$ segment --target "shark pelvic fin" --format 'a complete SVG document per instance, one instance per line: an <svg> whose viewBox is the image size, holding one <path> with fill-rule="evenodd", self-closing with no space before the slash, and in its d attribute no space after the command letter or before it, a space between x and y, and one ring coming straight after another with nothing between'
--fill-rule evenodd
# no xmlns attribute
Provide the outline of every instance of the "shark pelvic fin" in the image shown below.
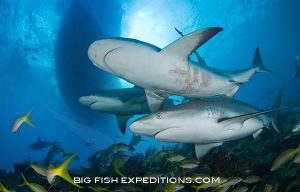
<svg viewBox="0 0 300 192"><path fill-rule="evenodd" d="M262 129L259 129L258 131L253 134L254 139L255 139L259 136L262 131Z"/></svg>
<svg viewBox="0 0 300 192"><path fill-rule="evenodd" d="M209 151L215 147L222 145L224 143L211 143L207 144L195 144L195 152L197 159L199 159L205 156Z"/></svg>
<svg viewBox="0 0 300 192"><path fill-rule="evenodd" d="M155 112L159 110L162 106L164 101L166 98L166 96L160 95L159 95L156 93L149 90L145 89L145 93L147 98L148 105L150 109L151 112Z"/></svg>
<svg viewBox="0 0 300 192"><path fill-rule="evenodd" d="M273 112L278 110L281 108L273 108L275 109L265 110L267 111L262 111L240 115L232 117L225 117L218 120L218 123L220 123L224 124L224 126L234 125L236 124L240 124L242 128L243 123L247 120L264 114Z"/></svg>
<svg viewBox="0 0 300 192"><path fill-rule="evenodd" d="M124 133L125 135L127 122L132 116L122 116L118 115L116 116L119 129L123 135Z"/></svg>
<svg viewBox="0 0 300 192"><path fill-rule="evenodd" d="M184 61L187 61L190 55L199 47L205 43L216 34L222 30L222 28L218 27L211 27L193 32L182 37L174 42L170 44L160 51L160 53L165 54L171 54Z"/></svg>
<svg viewBox="0 0 300 192"><path fill-rule="evenodd" d="M272 126L275 130L276 131L280 134L282 133L278 125L277 118L278 120L278 112L276 112L272 114L271 117L272 119L271 124ZM282 88L281 88L273 104L272 108L280 108L282 97L283 92Z"/></svg>

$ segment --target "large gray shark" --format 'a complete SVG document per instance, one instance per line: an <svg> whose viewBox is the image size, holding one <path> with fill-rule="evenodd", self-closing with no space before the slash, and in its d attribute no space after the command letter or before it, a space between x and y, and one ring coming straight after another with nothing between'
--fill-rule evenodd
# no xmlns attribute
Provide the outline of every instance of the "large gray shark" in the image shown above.
<svg viewBox="0 0 300 192"><path fill-rule="evenodd" d="M145 114L151 113L150 111L145 94L145 90L141 88L135 86L132 88L127 88L107 90L86 96L79 97L79 102L84 105L89 107L94 110L101 112L110 113L115 114L117 118L118 127L123 134L125 134L127 121L134 115ZM166 105L173 105L172 100L166 100Z"/></svg>
<svg viewBox="0 0 300 192"><path fill-rule="evenodd" d="M150 109L153 113L160 108L165 98L169 95L179 95L192 98L198 98L216 96L234 96L240 85L248 81L256 72L271 72L264 67L257 47L253 61L253 66L247 69L235 71L228 71L216 69L205 65L201 65L189 59L190 56L195 50L223 29L219 27L210 27L190 33L184 36L162 49L148 43L133 39L123 38L109 38L96 41L89 46L88 52L88 56L94 65L108 72L145 89L146 95Z"/></svg>
<svg viewBox="0 0 300 192"><path fill-rule="evenodd" d="M266 115L279 109L279 103L278 102L281 97L281 91L273 107L273 109L264 111L260 111L254 107L244 102L227 98L215 98L199 100L194 100L169 109L160 111L143 117L137 120L130 125L130 129L135 133L152 137L161 141L184 143L191 143L195 144L195 151L198 159L205 155L212 148L220 145L224 142L242 138L251 135L257 137L261 132L264 127L273 127L279 132L276 121L276 116Z"/></svg>

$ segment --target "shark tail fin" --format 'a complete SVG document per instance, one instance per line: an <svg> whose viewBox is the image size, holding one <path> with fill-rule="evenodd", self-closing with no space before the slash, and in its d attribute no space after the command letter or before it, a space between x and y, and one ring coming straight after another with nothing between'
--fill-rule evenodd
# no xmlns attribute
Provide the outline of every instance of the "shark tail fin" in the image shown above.
<svg viewBox="0 0 300 192"><path fill-rule="evenodd" d="M29 184L27 180L23 174L22 172L21 175L24 181L23 183L19 185L19 187L23 187L28 185Z"/></svg>
<svg viewBox="0 0 300 192"><path fill-rule="evenodd" d="M280 134L282 133L281 130L278 125L278 115L279 111L275 111L274 113L270 114L272 119L271 122L272 127ZM274 103L273 104L272 108L274 109L275 108L280 108L280 107L282 96L283 91L281 87L280 91L279 91Z"/></svg>
<svg viewBox="0 0 300 192"><path fill-rule="evenodd" d="M68 169L70 162L76 157L77 153L75 153L69 157L57 168L53 169L53 171L54 173L62 178L68 182L76 187L80 188L84 188L83 187L73 182L73 180L69 174Z"/></svg>
<svg viewBox="0 0 300 192"><path fill-rule="evenodd" d="M264 66L261 56L259 49L259 47L257 47L255 51L255 53L253 59L253 63L252 61L253 68L254 68L257 70L254 72L259 73L274 73L274 72L264 67Z"/></svg>
<svg viewBox="0 0 300 192"><path fill-rule="evenodd" d="M34 128L35 127L33 123L31 122L29 118L33 110L34 109L30 109L23 118L24 118L25 122L29 125Z"/></svg>

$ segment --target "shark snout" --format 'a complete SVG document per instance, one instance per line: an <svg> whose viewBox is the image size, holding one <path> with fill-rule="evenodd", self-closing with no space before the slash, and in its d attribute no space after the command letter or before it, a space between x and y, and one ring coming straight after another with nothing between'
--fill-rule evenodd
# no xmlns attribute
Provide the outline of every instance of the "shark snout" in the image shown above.
<svg viewBox="0 0 300 192"><path fill-rule="evenodd" d="M150 136L154 135L152 133L151 128L148 123L145 122L140 120L136 120L138 121L134 121L130 126L130 130L137 134L140 134Z"/></svg>
<svg viewBox="0 0 300 192"><path fill-rule="evenodd" d="M88 51L88 57L91 61L92 63L98 67L111 73L113 73L113 72L109 66L109 63L106 63L106 56L107 58L110 54L111 53L119 48L120 48L120 46L117 41L116 41L112 39L102 39L104 40L99 40L94 42L89 46Z"/></svg>

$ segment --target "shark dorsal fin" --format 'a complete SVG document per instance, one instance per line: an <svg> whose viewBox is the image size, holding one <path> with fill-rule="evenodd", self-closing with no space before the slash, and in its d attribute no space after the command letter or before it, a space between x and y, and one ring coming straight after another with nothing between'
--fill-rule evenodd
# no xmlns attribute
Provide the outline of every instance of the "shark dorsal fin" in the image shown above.
<svg viewBox="0 0 300 192"><path fill-rule="evenodd" d="M261 115L268 113L270 113L278 110L281 108L275 108L273 109L272 109L264 111L255 112L242 115L240 115L232 117L228 117L220 118L218 121L218 123L226 124L225 126L232 124L241 124L241 127L243 123L247 120L258 116Z"/></svg>
<svg viewBox="0 0 300 192"><path fill-rule="evenodd" d="M189 57L195 50L206 42L216 34L222 30L222 28L218 27L211 27L193 32L184 36L170 44L160 51L160 53L167 54L175 55L178 58L184 61L188 60Z"/></svg>

